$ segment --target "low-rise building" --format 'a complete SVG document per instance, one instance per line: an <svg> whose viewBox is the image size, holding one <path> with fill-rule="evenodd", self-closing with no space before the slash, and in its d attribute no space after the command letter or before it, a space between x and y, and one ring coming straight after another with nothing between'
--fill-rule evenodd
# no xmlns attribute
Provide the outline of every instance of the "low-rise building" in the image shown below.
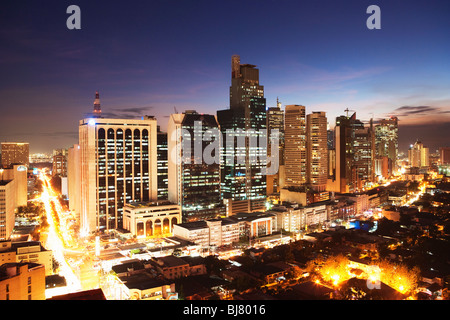
<svg viewBox="0 0 450 320"><path fill-rule="evenodd" d="M206 269L202 263L198 261L184 259L180 257L172 256L166 256L152 259L153 265L158 272L166 279L175 279L185 277L192 275L200 275L206 273Z"/></svg>
<svg viewBox="0 0 450 320"><path fill-rule="evenodd" d="M53 252L50 250L46 250L39 241L30 241L18 242L4 241L0 243L0 263L15 262L25 262L36 263L44 266L46 275L49 275L53 274Z"/></svg>
<svg viewBox="0 0 450 320"><path fill-rule="evenodd" d="M228 245L239 241L239 233L240 229L237 221L230 218L225 218L221 219L214 219L203 221L197 221L178 224L174 226L174 236L193 242L202 246L203 247Z"/></svg>
<svg viewBox="0 0 450 320"><path fill-rule="evenodd" d="M302 206L296 203L288 202L281 203L282 205L273 207L269 212L275 214L277 217L277 228L290 232L298 232L308 227L321 224L328 220L331 212L331 202L327 201L313 203L307 206Z"/></svg>
<svg viewBox="0 0 450 320"><path fill-rule="evenodd" d="M44 266L36 263L19 262L12 262L10 263L6 263L0 266L0 300L45 300L45 273Z"/></svg>
<svg viewBox="0 0 450 320"><path fill-rule="evenodd" d="M124 206L123 211L123 227L133 235L139 238L157 236L161 236L171 234L173 231L174 225L181 222L181 208L179 205L163 200L161 201L142 203L129 203Z"/></svg>

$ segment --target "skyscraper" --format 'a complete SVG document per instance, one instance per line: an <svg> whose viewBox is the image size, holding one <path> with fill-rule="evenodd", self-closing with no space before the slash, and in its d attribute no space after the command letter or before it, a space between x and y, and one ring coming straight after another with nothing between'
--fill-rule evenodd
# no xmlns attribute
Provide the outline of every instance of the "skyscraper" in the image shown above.
<svg viewBox="0 0 450 320"><path fill-rule="evenodd" d="M220 150L220 133L217 121L214 115L200 114L193 110L180 114L172 114L169 119L168 130L168 200L181 206L183 221L187 222L215 218L224 213L220 192L220 160L219 156ZM211 147L206 135L215 131L217 135L217 150L211 150L211 156L217 160L212 162L205 158L207 150Z"/></svg>
<svg viewBox="0 0 450 320"><path fill-rule="evenodd" d="M130 202L145 202L157 200L157 137L156 118L146 116L139 120L134 119L90 118L81 120L79 124L80 165L81 181L81 207L80 220L82 232L104 231L114 229L122 228L123 205Z"/></svg>
<svg viewBox="0 0 450 320"><path fill-rule="evenodd" d="M440 160L440 164L450 164L450 147L440 147L439 150Z"/></svg>
<svg viewBox="0 0 450 320"><path fill-rule="evenodd" d="M158 182L158 200L168 200L168 141L166 132L161 132L158 125L157 140L157 162L158 170L157 168Z"/></svg>
<svg viewBox="0 0 450 320"><path fill-rule="evenodd" d="M306 129L305 106L300 105L287 105L285 109L285 170L285 187L297 187L305 185L307 182L307 177L306 173L307 167Z"/></svg>
<svg viewBox="0 0 450 320"><path fill-rule="evenodd" d="M411 167L428 167L429 165L429 148L425 147L423 143L421 141L417 140L414 144L410 146L410 148L408 152L409 163Z"/></svg>
<svg viewBox="0 0 450 320"><path fill-rule="evenodd" d="M245 64L240 64L240 57L236 55L232 57L232 72L230 92L230 109L220 110L216 113L222 135L224 138L223 143L221 166L221 189L222 197L228 205L227 214L233 214L240 211L252 212L265 209L266 193L267 137L266 108L266 101L264 97L264 87L259 84L259 71L255 65Z"/></svg>
<svg viewBox="0 0 450 320"><path fill-rule="evenodd" d="M327 132L327 120L325 112L314 112L307 115L307 122L306 126L307 130L307 178L308 184L312 186L315 191L325 191L328 177L328 171L327 167L328 163Z"/></svg>
<svg viewBox="0 0 450 320"><path fill-rule="evenodd" d="M396 164L398 152L398 117L391 117L388 119L382 119L375 127L375 144L376 158L382 160L383 157L387 157L388 168L388 174L392 175L396 169Z"/></svg>
<svg viewBox="0 0 450 320"><path fill-rule="evenodd" d="M329 191L333 191L345 193L361 190L364 186L373 182L375 170L374 169L374 145L375 141L372 120L367 128L360 120L356 119L356 112L351 116L340 116L336 118L335 135L335 166L336 168L334 177L329 183L327 187Z"/></svg>
<svg viewBox="0 0 450 320"><path fill-rule="evenodd" d="M278 158L278 161L280 166L284 165L284 112L281 108L281 102L280 103L277 97L277 107L269 107L267 111L267 132L268 136L267 151L267 156L270 157L272 156L272 145L270 137L273 136L278 130L278 150L276 150ZM280 183L279 169L275 174L267 176L267 191L268 195L275 193L279 193Z"/></svg>
<svg viewBox="0 0 450 320"><path fill-rule="evenodd" d="M0 178L0 241L6 240L10 239L11 234L14 227L15 217L15 204L16 200L15 195L15 184L13 180L5 180L2 178Z"/></svg>

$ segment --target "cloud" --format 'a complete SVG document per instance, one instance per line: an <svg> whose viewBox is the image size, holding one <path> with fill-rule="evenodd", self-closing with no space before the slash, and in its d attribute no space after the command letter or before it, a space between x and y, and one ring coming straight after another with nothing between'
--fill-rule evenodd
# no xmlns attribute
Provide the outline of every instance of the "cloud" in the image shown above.
<svg viewBox="0 0 450 320"><path fill-rule="evenodd" d="M117 108L108 109L108 111L102 111L102 117L107 118L131 119L147 115L149 116L148 111L153 110L153 106L144 106L142 107ZM85 118L91 116L91 114L85 114Z"/></svg>
<svg viewBox="0 0 450 320"><path fill-rule="evenodd" d="M399 117L404 117L412 115L428 114L433 113L439 113L440 109L440 108L429 106L403 106L396 109L391 113Z"/></svg>

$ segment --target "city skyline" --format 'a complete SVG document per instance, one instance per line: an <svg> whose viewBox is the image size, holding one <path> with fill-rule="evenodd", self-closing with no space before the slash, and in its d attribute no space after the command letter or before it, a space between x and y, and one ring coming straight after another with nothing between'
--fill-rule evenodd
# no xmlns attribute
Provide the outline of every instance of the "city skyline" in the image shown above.
<svg viewBox="0 0 450 320"><path fill-rule="evenodd" d="M375 121L392 115L399 117L399 149L403 152L419 138L433 152L440 147L449 146L446 137L440 133L450 130L450 76L446 72L449 61L447 54L449 47L446 33L450 23L446 17L450 6L442 1L417 1L392 4L386 1L376 1L381 9L382 25L381 30L368 30L366 25L368 1L345 1L341 3L322 1L323 6L310 3L268 2L214 2L201 1L191 4L177 2L116 4L104 5L78 1L81 12L81 30L66 29L67 3L47 4L7 4L2 12L0 37L6 46L0 55L3 71L0 93L1 102L0 141L25 141L30 143L30 152L49 152L53 149L70 146L77 142L77 123L92 111L95 92L100 91L104 117L137 118L147 115L154 115L162 129L166 131L169 114L192 109L211 114L229 108L230 56L240 54L243 63L255 63L260 71L260 80L264 84L267 107L276 107L277 96L283 105L296 104L306 105L306 112L325 111L329 123L333 128L336 117L343 115L346 108L355 110L359 119L366 122L372 117Z"/></svg>

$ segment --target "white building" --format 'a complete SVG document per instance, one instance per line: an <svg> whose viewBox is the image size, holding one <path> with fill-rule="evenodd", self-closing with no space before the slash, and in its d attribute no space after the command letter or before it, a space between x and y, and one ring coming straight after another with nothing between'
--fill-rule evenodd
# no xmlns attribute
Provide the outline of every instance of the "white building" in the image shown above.
<svg viewBox="0 0 450 320"><path fill-rule="evenodd" d="M277 225L278 229L282 229L289 232L298 232L305 229L307 227L321 224L329 219L329 213L331 208L328 202L319 202L311 204L307 206L302 206L296 203L289 202L273 208L268 212L275 214L277 217Z"/></svg>
<svg viewBox="0 0 450 320"><path fill-rule="evenodd" d="M179 224L174 226L174 236L196 243L204 247L228 245L239 241L240 233L240 226L238 221L228 218L222 219L214 219L203 221L198 221Z"/></svg>
<svg viewBox="0 0 450 320"><path fill-rule="evenodd" d="M181 207L168 201L160 201L145 203L129 203L124 206L123 221L123 228L139 238L140 237L162 236L172 234L174 225L181 222Z"/></svg>
<svg viewBox="0 0 450 320"><path fill-rule="evenodd" d="M157 122L155 118L146 116L141 119L115 119L98 117L98 111L96 116L79 121L80 171L81 197L80 219L81 231L85 233L123 228L123 208L125 204L133 202L148 202L157 200Z"/></svg>

